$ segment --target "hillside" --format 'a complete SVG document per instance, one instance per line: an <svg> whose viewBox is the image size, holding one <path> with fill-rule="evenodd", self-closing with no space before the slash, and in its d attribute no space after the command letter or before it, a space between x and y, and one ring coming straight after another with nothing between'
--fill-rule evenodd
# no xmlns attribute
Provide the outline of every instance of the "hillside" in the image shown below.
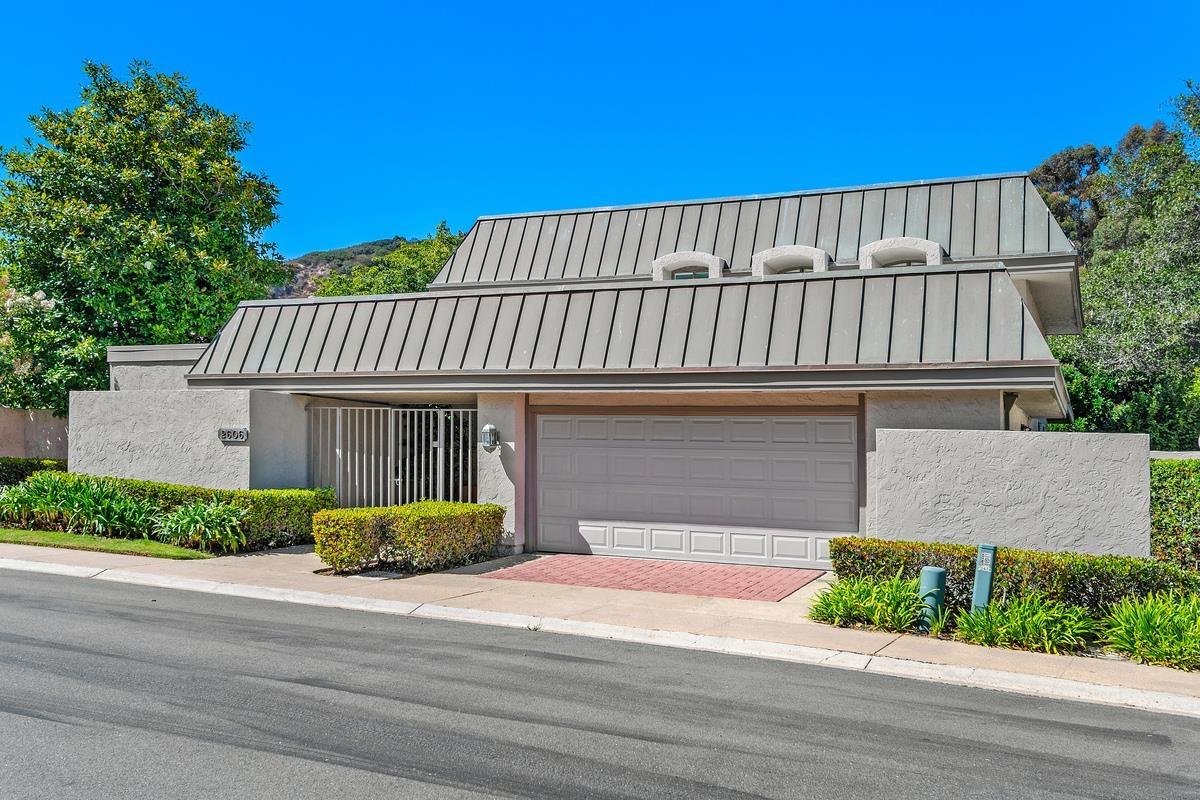
<svg viewBox="0 0 1200 800"><path fill-rule="evenodd" d="M314 292L318 278L331 273L347 273L354 265L365 264L395 249L407 241L404 237L396 236L391 238L361 243L345 247L308 253L288 261L286 266L293 271L293 278L288 284L272 289L269 295L273 298L308 297Z"/></svg>

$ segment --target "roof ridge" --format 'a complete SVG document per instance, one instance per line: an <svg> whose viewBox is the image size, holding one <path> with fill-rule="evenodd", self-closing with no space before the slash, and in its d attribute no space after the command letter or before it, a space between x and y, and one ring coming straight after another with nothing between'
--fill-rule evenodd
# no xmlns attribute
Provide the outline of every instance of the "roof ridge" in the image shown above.
<svg viewBox="0 0 1200 800"><path fill-rule="evenodd" d="M783 198L811 196L883 189L984 181L1017 178L1029 178L1029 171L1015 171L980 175L886 182L869 184L788 191L773 193L738 195L689 199L562 209L553 209L501 214L488 214L477 216L476 221L525 218L626 210L644 209Z"/></svg>

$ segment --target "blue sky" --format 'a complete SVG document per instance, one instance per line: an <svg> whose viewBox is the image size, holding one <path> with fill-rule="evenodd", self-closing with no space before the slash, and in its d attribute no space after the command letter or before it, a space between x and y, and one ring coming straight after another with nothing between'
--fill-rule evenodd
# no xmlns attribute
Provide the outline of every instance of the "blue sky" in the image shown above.
<svg viewBox="0 0 1200 800"><path fill-rule="evenodd" d="M271 236L286 256L395 235L423 235L442 218L463 229L479 214L755 193L1029 169L1065 144L1114 141L1132 122L1147 124L1167 113L1167 101L1189 78L1200 79L1200 3L1156 3L1137 10L1103 3L863 4L655 3L586 4L324 3L63 3L6 8L6 39L0 50L0 145L13 146L31 133L25 117L42 106L68 107L78 95L84 58L122 67L135 57L189 76L205 100L254 124L245 162L280 185L283 204Z"/></svg>

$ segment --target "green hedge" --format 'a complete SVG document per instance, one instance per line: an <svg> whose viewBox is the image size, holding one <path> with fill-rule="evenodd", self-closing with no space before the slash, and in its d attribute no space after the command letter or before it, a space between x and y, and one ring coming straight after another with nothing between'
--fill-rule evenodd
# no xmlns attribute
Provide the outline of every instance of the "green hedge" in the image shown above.
<svg viewBox="0 0 1200 800"><path fill-rule="evenodd" d="M336 495L331 489L277 489L225 490L124 478L107 478L129 496L149 502L165 513L188 503L219 501L238 507L245 512L242 529L246 537L245 550L255 550L312 543L312 519L316 512L337 507ZM94 480L94 476L77 473L53 473L64 482Z"/></svg>
<svg viewBox="0 0 1200 800"><path fill-rule="evenodd" d="M505 509L500 505L429 501L423 501L402 506L327 510L317 513L313 520L313 532L318 558L339 572L357 571L374 566L412 571L421 571L452 567L483 559L492 552L502 537Z"/></svg>
<svg viewBox="0 0 1200 800"><path fill-rule="evenodd" d="M20 482L36 471L49 470L66 470L66 461L59 459L50 459L7 457L0 457L0 486L12 485Z"/></svg>
<svg viewBox="0 0 1200 800"><path fill-rule="evenodd" d="M1113 603L1127 597L1143 597L1155 592L1180 591L1200 593L1200 574L1175 565L1150 559L1122 556L1104 556L1001 548L997 552L992 593L997 600L1038 591L1050 600L1085 607L1093 616L1102 617ZM947 573L946 603L954 607L967 608L970 604L974 575L976 548L968 545L898 541L853 537L837 537L830 542L832 564L839 578L860 578L883 579L898 575L913 579L925 565L943 567Z"/></svg>
<svg viewBox="0 0 1200 800"><path fill-rule="evenodd" d="M1187 460L1153 460L1150 467L1151 505L1151 547L1154 558L1200 571L1200 458Z"/></svg>

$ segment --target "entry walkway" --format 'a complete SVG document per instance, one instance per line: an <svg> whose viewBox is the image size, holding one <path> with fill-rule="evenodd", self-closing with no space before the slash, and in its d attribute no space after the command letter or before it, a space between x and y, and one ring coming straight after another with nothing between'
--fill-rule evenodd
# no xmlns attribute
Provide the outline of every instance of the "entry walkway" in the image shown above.
<svg viewBox="0 0 1200 800"><path fill-rule="evenodd" d="M1051 655L978 647L930 638L824 626L806 620L811 598L831 580L824 574L777 602L494 579L482 574L531 561L520 555L457 570L412 577L377 574L350 577L316 574L323 566L308 547L191 561L182 561L6 544L0 544L0 569L40 571L172 589L183 589L411 616L509 626L788 660L909 678L1188 714L1200 717L1200 674L1135 664L1117 659Z"/></svg>

